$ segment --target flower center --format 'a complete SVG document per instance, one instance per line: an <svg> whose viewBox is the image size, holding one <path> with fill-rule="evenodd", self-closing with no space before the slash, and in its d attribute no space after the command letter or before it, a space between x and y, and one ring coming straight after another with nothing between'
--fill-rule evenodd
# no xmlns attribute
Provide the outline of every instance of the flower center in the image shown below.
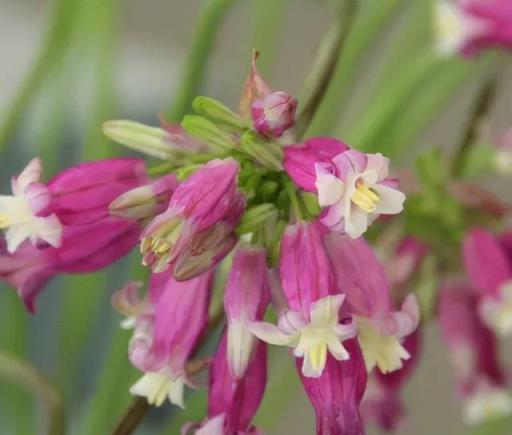
<svg viewBox="0 0 512 435"><path fill-rule="evenodd" d="M376 204L380 201L380 197L362 181L358 181L356 184L356 189L351 198L352 202L358 206L359 208L368 213L373 213L376 209Z"/></svg>
<svg viewBox="0 0 512 435"><path fill-rule="evenodd" d="M148 262L146 257L143 263L151 266L154 272L163 271L170 260L171 250L181 236L184 222L180 219L173 219L166 223L157 231L152 235L143 239L140 248L142 253L146 254L150 253L154 255L154 258Z"/></svg>

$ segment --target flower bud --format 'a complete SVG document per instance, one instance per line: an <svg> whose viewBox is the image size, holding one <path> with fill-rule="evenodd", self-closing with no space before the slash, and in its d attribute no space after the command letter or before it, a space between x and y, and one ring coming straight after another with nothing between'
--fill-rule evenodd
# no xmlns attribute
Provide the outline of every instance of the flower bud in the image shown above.
<svg viewBox="0 0 512 435"><path fill-rule="evenodd" d="M285 92L280 91L276 91L262 98L255 99L251 107L251 113L254 127L259 133L273 137L281 137L285 131L292 127L295 123L295 114L297 106L297 100L293 97Z"/></svg>

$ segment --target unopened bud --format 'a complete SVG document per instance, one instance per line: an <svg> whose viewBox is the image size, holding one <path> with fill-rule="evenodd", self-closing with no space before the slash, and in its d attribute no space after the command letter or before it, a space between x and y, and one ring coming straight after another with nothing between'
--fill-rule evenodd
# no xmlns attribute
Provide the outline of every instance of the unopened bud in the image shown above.
<svg viewBox="0 0 512 435"><path fill-rule="evenodd" d="M230 134L222 130L212 122L202 116L192 115L186 115L182 120L181 124L188 134L210 145L214 151L225 151L233 148L236 144L236 142Z"/></svg>
<svg viewBox="0 0 512 435"><path fill-rule="evenodd" d="M282 167L283 152L281 146L274 142L267 141L256 133L252 131L246 131L241 138L241 148L247 153L266 168L277 171L282 170L283 166Z"/></svg>
<svg viewBox="0 0 512 435"><path fill-rule="evenodd" d="M242 131L249 127L248 123L239 115L230 110L230 109L218 101L214 99L202 96L200 96L195 98L192 104L193 109L200 115L215 123L220 123L238 131Z"/></svg>
<svg viewBox="0 0 512 435"><path fill-rule="evenodd" d="M295 125L295 114L297 106L297 100L285 92L280 91L276 91L264 97L255 99L251 107L251 113L255 129L260 133L274 137L280 137L287 130Z"/></svg>

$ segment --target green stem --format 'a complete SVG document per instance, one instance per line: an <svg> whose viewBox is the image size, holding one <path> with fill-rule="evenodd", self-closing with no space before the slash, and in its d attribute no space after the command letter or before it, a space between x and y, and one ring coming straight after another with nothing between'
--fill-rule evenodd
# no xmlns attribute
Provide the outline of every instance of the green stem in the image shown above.
<svg viewBox="0 0 512 435"><path fill-rule="evenodd" d="M325 96L326 92L333 77L338 60L342 52L345 40L349 32L357 10L357 2L350 0L342 4L345 6L339 13L339 17L334 27L334 29L327 33L322 44L329 47L329 54L325 56L322 49L317 60L321 67L319 70L312 70L316 77L308 79L315 82L313 90L298 117L295 130L298 139L301 139L309 126Z"/></svg>
<svg viewBox="0 0 512 435"><path fill-rule="evenodd" d="M183 73L183 79L178 88L178 93L168 115L169 120L179 122L189 109L193 99L194 99L203 83L208 65L217 35L221 27L224 18L233 5L235 4L236 0L208 0L199 20L197 31L186 61Z"/></svg>
<svg viewBox="0 0 512 435"><path fill-rule="evenodd" d="M497 93L498 77L498 72L493 72L487 79L483 85L478 95L464 134L454 156L453 161L452 173L454 177L458 177L462 175L466 166L467 160L471 150L477 141L480 127L483 120L488 117Z"/></svg>
<svg viewBox="0 0 512 435"><path fill-rule="evenodd" d="M344 49L336 64L333 77L325 93L325 97L317 110L310 126L306 131L307 136L330 134L338 123L343 107L343 103L352 85L359 67L368 48L379 34L382 26L405 0L392 0L380 1L368 0L363 3L351 28L344 45Z"/></svg>
<svg viewBox="0 0 512 435"><path fill-rule="evenodd" d="M290 200L291 209L294 215L297 220L304 220L305 216L298 196L298 192L294 185L287 177L283 177L283 184L286 192Z"/></svg>
<svg viewBox="0 0 512 435"><path fill-rule="evenodd" d="M73 18L78 2L66 0L56 0L51 24L42 47L37 56L36 59L9 107L6 115L0 126L0 152L6 147L8 141L15 132L20 124L23 116L33 96L39 89L51 70L58 62L62 60L70 42L73 29Z"/></svg>
<svg viewBox="0 0 512 435"><path fill-rule="evenodd" d="M64 410L61 396L55 385L43 374L28 362L6 352L0 352L0 376L11 382L15 383L24 387L35 396L38 396L41 402L46 409L48 414L48 435L63 435L65 426Z"/></svg>

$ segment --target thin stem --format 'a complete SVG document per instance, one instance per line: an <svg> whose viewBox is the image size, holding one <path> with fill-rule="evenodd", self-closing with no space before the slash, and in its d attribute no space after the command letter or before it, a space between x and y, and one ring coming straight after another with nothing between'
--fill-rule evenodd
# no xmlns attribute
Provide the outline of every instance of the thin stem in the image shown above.
<svg viewBox="0 0 512 435"><path fill-rule="evenodd" d="M326 92L335 72L337 63L343 48L344 43L349 32L357 10L357 2L352 0L347 0L344 4L343 12L339 14L339 18L335 24L334 33L334 42L331 41L332 35L330 31L326 36L325 43L330 46L330 51L326 59L320 58L319 61L324 63L323 67L319 72L315 87L310 95L297 119L296 130L297 139L301 139L309 126L325 96Z"/></svg>
<svg viewBox="0 0 512 435"><path fill-rule="evenodd" d="M184 79L180 84L177 95L168 114L169 120L176 122L180 121L189 108L193 99L196 95L204 80L206 71L211 55L217 35L221 27L224 18L227 13L234 4L236 0L208 0L206 5L199 20L198 29L187 58L183 74Z"/></svg>
<svg viewBox="0 0 512 435"><path fill-rule="evenodd" d="M0 376L24 387L35 395L39 397L48 414L48 435L63 435L65 430L65 425L64 410L61 396L55 385L42 373L36 368L26 361L5 352L0 352Z"/></svg>
<svg viewBox="0 0 512 435"><path fill-rule="evenodd" d="M32 97L38 90L54 66L63 58L70 43L72 33L73 29L75 9L77 8L76 2L65 0L56 0L51 24L42 47L36 59L9 107L7 110L6 115L0 126L0 151L7 146L7 142L11 137L18 127Z"/></svg>
<svg viewBox="0 0 512 435"><path fill-rule="evenodd" d="M452 173L454 177L458 177L462 175L466 166L467 160L471 150L478 138L479 130L482 120L488 117L497 93L498 77L498 72L493 72L483 85L477 98L475 105L464 134L455 154L453 161Z"/></svg>

